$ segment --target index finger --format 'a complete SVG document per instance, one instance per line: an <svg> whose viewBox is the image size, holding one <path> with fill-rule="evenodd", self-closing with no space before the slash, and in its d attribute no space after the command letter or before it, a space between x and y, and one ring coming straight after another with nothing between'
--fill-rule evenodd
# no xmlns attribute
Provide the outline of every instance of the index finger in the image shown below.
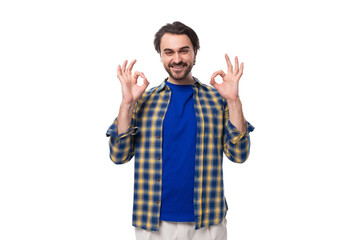
<svg viewBox="0 0 360 240"><path fill-rule="evenodd" d="M146 80L146 78L143 72L141 72L135 71L134 76L133 74L133 78L132 78L134 83L137 83L137 80L139 76L145 80Z"/></svg>

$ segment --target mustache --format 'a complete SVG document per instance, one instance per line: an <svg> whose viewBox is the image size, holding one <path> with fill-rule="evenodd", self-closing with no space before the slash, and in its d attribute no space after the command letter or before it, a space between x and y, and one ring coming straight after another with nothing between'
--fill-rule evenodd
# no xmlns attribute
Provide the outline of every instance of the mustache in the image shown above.
<svg viewBox="0 0 360 240"><path fill-rule="evenodd" d="M181 61L182 62L170 64L168 65L169 67L182 66L187 66L187 64Z"/></svg>

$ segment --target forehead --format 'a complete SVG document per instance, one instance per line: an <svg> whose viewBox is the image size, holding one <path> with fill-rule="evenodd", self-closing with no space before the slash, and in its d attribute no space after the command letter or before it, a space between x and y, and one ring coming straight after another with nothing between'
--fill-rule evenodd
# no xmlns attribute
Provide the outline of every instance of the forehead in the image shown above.
<svg viewBox="0 0 360 240"><path fill-rule="evenodd" d="M179 49L186 46L191 48L193 47L191 41L187 35L185 34L179 34L181 35L175 34L166 33L161 37L160 48L161 50L168 49L172 49L174 50Z"/></svg>

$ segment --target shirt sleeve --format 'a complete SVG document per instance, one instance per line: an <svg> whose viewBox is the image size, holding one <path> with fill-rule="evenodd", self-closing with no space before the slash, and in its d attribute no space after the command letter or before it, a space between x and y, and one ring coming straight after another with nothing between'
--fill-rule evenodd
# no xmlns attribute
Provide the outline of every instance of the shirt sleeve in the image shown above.
<svg viewBox="0 0 360 240"><path fill-rule="evenodd" d="M250 153L250 137L249 133L256 129L250 123L246 121L246 132L241 132L230 122L229 117L228 110L227 108L226 116L225 120L226 120L225 130L224 145L224 152L228 159L232 161L237 163L241 163L245 162L248 158Z"/></svg>
<svg viewBox="0 0 360 240"><path fill-rule="evenodd" d="M130 161L134 155L134 148L135 136L138 132L138 128L134 124L134 119L132 119L130 125L126 131L118 135L117 126L117 120L116 118L107 131L106 136L109 137L110 159L116 164L121 164L126 163Z"/></svg>

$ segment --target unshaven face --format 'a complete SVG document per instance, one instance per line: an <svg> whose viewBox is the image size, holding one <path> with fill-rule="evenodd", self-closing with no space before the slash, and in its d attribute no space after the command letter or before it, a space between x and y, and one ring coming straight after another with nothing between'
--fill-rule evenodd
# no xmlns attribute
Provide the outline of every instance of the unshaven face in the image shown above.
<svg viewBox="0 0 360 240"><path fill-rule="evenodd" d="M161 55L161 59L163 63L165 69L168 73L170 77L170 80L176 80L174 82L193 81L191 71L195 60L196 54L194 51L191 41L187 35L183 34L180 35L174 34L165 33L161 39L160 45Z"/></svg>

